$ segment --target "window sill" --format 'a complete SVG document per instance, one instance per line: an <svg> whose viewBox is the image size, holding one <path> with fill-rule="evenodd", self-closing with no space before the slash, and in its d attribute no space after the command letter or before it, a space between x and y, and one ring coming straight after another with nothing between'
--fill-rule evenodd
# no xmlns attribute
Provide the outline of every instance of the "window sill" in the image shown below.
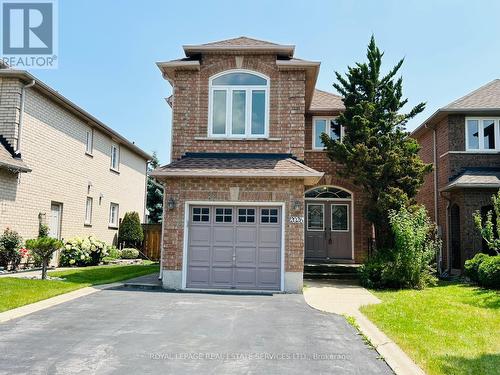
<svg viewBox="0 0 500 375"><path fill-rule="evenodd" d="M84 223L84 227L92 227L92 224L90 223Z"/></svg>
<svg viewBox="0 0 500 375"><path fill-rule="evenodd" d="M309 150L304 150L304 152L318 152L325 153L328 151L325 149L307 149Z"/></svg>
<svg viewBox="0 0 500 375"><path fill-rule="evenodd" d="M93 158L93 154L88 152L85 152L85 155L89 157Z"/></svg>
<svg viewBox="0 0 500 375"><path fill-rule="evenodd" d="M112 229L116 230L119 229L117 225L113 224L108 224L108 229Z"/></svg>
<svg viewBox="0 0 500 375"><path fill-rule="evenodd" d="M120 171L116 169L112 168L110 168L110 171L114 173L119 175L120 173Z"/></svg>
<svg viewBox="0 0 500 375"><path fill-rule="evenodd" d="M201 141L272 141L280 141L283 139L279 138L272 138L260 137L262 138L254 137L256 138L251 137L247 138L243 137L194 137L194 140Z"/></svg>

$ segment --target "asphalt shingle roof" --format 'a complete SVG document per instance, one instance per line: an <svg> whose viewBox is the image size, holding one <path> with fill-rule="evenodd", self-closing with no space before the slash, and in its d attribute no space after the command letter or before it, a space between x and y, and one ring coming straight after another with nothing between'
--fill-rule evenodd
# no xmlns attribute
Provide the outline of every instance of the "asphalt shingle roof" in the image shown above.
<svg viewBox="0 0 500 375"><path fill-rule="evenodd" d="M500 79L496 79L460 98L442 108L444 109L500 109Z"/></svg>
<svg viewBox="0 0 500 375"><path fill-rule="evenodd" d="M340 111L346 109L342 101L342 97L338 95L320 90L315 89L310 107L310 111L314 111L323 110L321 111L330 110L338 110Z"/></svg>
<svg viewBox="0 0 500 375"><path fill-rule="evenodd" d="M30 172L31 170L24 162L21 158L15 157L13 156L11 151L4 138L0 136L0 152L0 168L2 168L18 172Z"/></svg>
<svg viewBox="0 0 500 375"><path fill-rule="evenodd" d="M480 169L476 170L466 170L441 190L446 191L461 188L500 188L500 169Z"/></svg>
<svg viewBox="0 0 500 375"><path fill-rule="evenodd" d="M256 39L243 36L219 41L202 44L202 46L211 46L215 47L222 46L220 47L231 46L278 46L278 44L266 41Z"/></svg>

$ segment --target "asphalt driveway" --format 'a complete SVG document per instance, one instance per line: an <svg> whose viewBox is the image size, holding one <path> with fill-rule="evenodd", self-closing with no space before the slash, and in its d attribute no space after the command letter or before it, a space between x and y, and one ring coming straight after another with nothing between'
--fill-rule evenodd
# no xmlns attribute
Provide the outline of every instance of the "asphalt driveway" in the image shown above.
<svg viewBox="0 0 500 375"><path fill-rule="evenodd" d="M308 306L301 295L250 296L170 293L121 289L106 290L59 305L0 325L0 374L168 374L173 373L222 374L226 373L287 374L321 373L338 374L392 374L384 361L378 358L377 352L365 345L354 329L340 316L317 311Z"/></svg>

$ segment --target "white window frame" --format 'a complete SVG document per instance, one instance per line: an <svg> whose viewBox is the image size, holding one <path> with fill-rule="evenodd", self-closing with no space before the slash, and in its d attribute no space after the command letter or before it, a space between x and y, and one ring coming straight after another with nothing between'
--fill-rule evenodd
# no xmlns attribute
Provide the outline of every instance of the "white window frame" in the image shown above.
<svg viewBox="0 0 500 375"><path fill-rule="evenodd" d="M111 144L110 153L110 169L114 171L119 171L120 159L120 148L118 144L114 143ZM113 150L116 149L116 167L114 162L115 160L113 156L114 155Z"/></svg>
<svg viewBox="0 0 500 375"><path fill-rule="evenodd" d="M252 138L269 138L270 86L270 78L263 74L255 71L243 69L230 69L209 77L209 92L208 115L208 138L235 138L239 139ZM246 106L245 111L245 134L231 134L232 130L232 91L246 91L245 102ZM226 121L225 134L213 134L213 94L215 90L226 90ZM264 134L251 134L252 102L252 91L265 91L265 107ZM257 76L266 80L267 84L265 85L213 85L213 80L230 73L247 73Z"/></svg>
<svg viewBox="0 0 500 375"><path fill-rule="evenodd" d="M93 129L89 129L87 130L86 131L86 137L85 150L86 154L91 155L93 154L93 145L94 135L94 131Z"/></svg>
<svg viewBox="0 0 500 375"><path fill-rule="evenodd" d="M84 224L86 225L90 225L92 224L93 204L93 198L91 197L87 197L86 200L85 211L85 215ZM89 207L89 203L90 201L90 205Z"/></svg>
<svg viewBox="0 0 500 375"><path fill-rule="evenodd" d="M496 153L500 151L500 117L465 117L465 149L467 152L486 153ZM484 121L489 120L494 121L495 145L495 149L484 149ZM479 148L477 149L469 148L468 124L469 120L478 121Z"/></svg>
<svg viewBox="0 0 500 375"><path fill-rule="evenodd" d="M332 203L330 207L330 228L331 232L349 232L350 230L350 215L349 204L339 203ZM333 207L336 206L344 206L346 207L347 221L347 229L343 230L337 229L333 229Z"/></svg>
<svg viewBox="0 0 500 375"><path fill-rule="evenodd" d="M119 223L119 204L117 203L111 202L110 204L109 215L108 226L110 227L117 228ZM113 207L116 207L116 213L115 220L113 223L112 219L112 215Z"/></svg>
<svg viewBox="0 0 500 375"><path fill-rule="evenodd" d="M326 148L323 146L316 146L315 142L316 138L316 128L315 124L316 120L325 120L326 124L325 126L328 127L330 123L330 121L335 120L339 117L337 116L313 116L312 121L312 149L315 150L323 150ZM340 141L341 143L344 136L344 128L342 125L341 128ZM326 131L324 133L329 134L327 135L331 136L331 132L326 133Z"/></svg>

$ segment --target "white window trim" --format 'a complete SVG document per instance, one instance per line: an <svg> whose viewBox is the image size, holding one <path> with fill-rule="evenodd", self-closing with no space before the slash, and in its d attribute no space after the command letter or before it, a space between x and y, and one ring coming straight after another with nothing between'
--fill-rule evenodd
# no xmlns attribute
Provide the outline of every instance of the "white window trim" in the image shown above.
<svg viewBox="0 0 500 375"><path fill-rule="evenodd" d="M306 206L306 222L307 220L306 227L307 231L316 231L321 232L325 230L325 205L322 203L307 203ZM310 229L309 226L309 216L308 214L309 210L309 206L322 206L323 215L322 216L322 228L320 229Z"/></svg>
<svg viewBox="0 0 500 375"><path fill-rule="evenodd" d="M110 153L110 169L114 171L119 172L120 160L120 148L118 144L114 143L111 144ZM116 148L117 152L116 154L117 158L116 163L116 168L113 164L113 149Z"/></svg>
<svg viewBox="0 0 500 375"><path fill-rule="evenodd" d="M92 197L88 197L86 198L85 207L85 213L84 224L87 225L91 225L92 223L93 205L93 199ZM90 212L89 212L88 208L89 209L88 203L90 200Z"/></svg>
<svg viewBox="0 0 500 375"><path fill-rule="evenodd" d="M94 129L91 128L91 129L86 130L86 136L85 149L85 153L92 156L93 155L94 135ZM90 139L90 149L89 146L89 137Z"/></svg>
<svg viewBox="0 0 500 375"><path fill-rule="evenodd" d="M495 153L500 151L500 117L465 117L465 149L467 152L486 153ZM495 138L495 149L484 149L484 127L483 120L494 120ZM479 149L469 148L468 123L469 120L474 120L478 121Z"/></svg>
<svg viewBox="0 0 500 375"><path fill-rule="evenodd" d="M209 92L208 115L208 138L224 138L229 139L234 138L238 139L253 138L269 138L270 85L270 78L263 74L255 71L243 69L229 69L214 75L209 78ZM230 95L233 90L246 90L245 127L245 134L231 134L232 122L232 95ZM265 129L264 134L251 134L252 99L251 92L254 90L261 90L265 91L265 116L264 125ZM213 134L213 94L214 90L226 90L226 130L225 134ZM219 77L231 73L249 73L265 79L267 82L266 86L260 85L246 85L242 86L232 85L221 85L213 86L212 81Z"/></svg>
<svg viewBox="0 0 500 375"><path fill-rule="evenodd" d="M327 128L331 120L334 120L338 118L338 116L313 116L312 121L312 149L315 150L324 150L325 146L321 147L316 146L315 142L316 138L316 129L315 124L316 120L325 120L326 122L326 126ZM344 136L344 128L345 127L341 126L341 132L340 139L341 143ZM324 132L330 136L331 133L328 133Z"/></svg>
<svg viewBox="0 0 500 375"><path fill-rule="evenodd" d="M118 228L119 220L119 204L117 203L111 202L109 207L109 212L108 225L109 227ZM111 212L112 214L112 207L116 206L116 216L115 218L116 222L113 222L111 221L112 217Z"/></svg>
<svg viewBox="0 0 500 375"><path fill-rule="evenodd" d="M350 230L350 215L349 204L337 203L332 203L330 207L330 228L331 232L349 232ZM344 206L346 207L347 219L347 229L343 230L337 229L333 229L333 207L336 206Z"/></svg>

